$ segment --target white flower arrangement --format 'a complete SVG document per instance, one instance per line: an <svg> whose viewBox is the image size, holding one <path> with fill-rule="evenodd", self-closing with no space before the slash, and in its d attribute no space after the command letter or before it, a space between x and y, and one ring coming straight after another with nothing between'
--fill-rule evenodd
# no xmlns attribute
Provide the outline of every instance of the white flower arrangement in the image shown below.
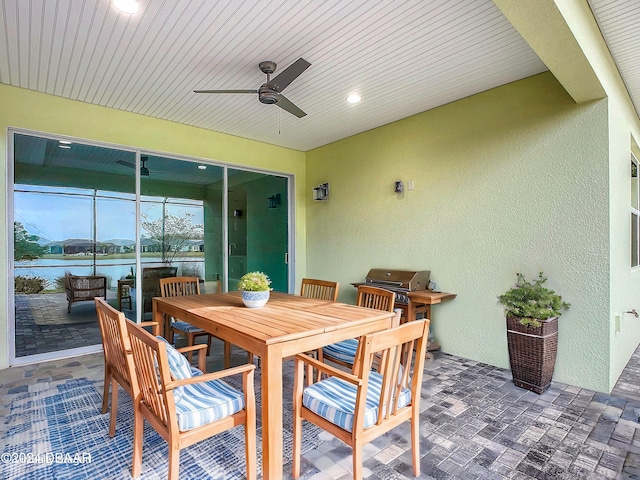
<svg viewBox="0 0 640 480"><path fill-rule="evenodd" d="M257 271L253 272L249 272L242 276L238 284L238 290L245 291L268 291L272 289L270 287L271 281L268 276L264 273Z"/></svg>

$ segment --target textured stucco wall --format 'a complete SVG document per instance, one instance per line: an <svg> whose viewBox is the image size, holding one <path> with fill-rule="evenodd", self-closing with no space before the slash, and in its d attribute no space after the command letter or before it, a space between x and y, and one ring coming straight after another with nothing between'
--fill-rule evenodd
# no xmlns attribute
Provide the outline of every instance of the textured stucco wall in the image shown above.
<svg viewBox="0 0 640 480"><path fill-rule="evenodd" d="M248 166L295 175L296 251L296 263L298 275L303 275L306 267L305 236L306 169L304 153L297 151L134 114L73 101L0 84L0 127L4 133L0 138L0 189L2 197L6 199L7 172L6 157L7 128L11 127L67 136L166 153L197 158L210 159L231 164ZM6 319L10 314L7 310L8 275L7 229L3 227L0 231L0 271L5 272L0 278L0 369L8 365L8 336ZM7 225L7 210L3 207L0 211L0 224Z"/></svg>
<svg viewBox="0 0 640 480"><path fill-rule="evenodd" d="M629 241L631 235L629 218L630 200L630 150L637 147L637 143L640 138L640 120L600 31L587 2L580 0L555 0L558 8L578 43L584 56L597 74L598 80L604 88L608 99L609 156L610 222L610 293L610 348L611 356L610 383L612 387L640 342L640 320L625 312L634 308L640 311L640 267L631 269Z"/></svg>
<svg viewBox="0 0 640 480"><path fill-rule="evenodd" d="M439 289L459 294L457 298L433 308L433 332L446 352L508 368L505 321L495 297L514 284L517 271L533 277L542 269L549 278L548 286L557 290L573 307L560 318L559 349L555 380L604 391L609 389L609 234L607 134L607 100L577 106L549 72L480 94L309 152L306 190L322 182L330 182L331 194L329 202L314 202L307 207L307 275L340 281L342 300L354 301L355 291L348 282L360 281L371 267L430 269ZM392 191L395 180L415 181L415 190L398 195Z"/></svg>

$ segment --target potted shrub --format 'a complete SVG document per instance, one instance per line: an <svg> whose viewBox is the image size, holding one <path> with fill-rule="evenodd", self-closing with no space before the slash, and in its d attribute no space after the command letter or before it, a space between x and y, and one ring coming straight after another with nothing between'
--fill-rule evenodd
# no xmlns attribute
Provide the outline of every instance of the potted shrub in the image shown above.
<svg viewBox="0 0 640 480"><path fill-rule="evenodd" d="M547 279L540 271L538 278L532 282L527 281L523 274L517 273L517 285L498 297L499 303L504 306L507 325L507 335L509 355L514 384L539 394L545 391L550 385L556 361L558 328L557 322L562 310L569 308L570 304L563 301L561 296L544 286Z"/></svg>
<svg viewBox="0 0 640 480"><path fill-rule="evenodd" d="M258 308L264 306L268 300L270 295L270 287L271 281L267 275L261 272L255 271L257 272L249 272L242 276L238 284L238 290L242 291L242 298L245 305L250 308Z"/></svg>

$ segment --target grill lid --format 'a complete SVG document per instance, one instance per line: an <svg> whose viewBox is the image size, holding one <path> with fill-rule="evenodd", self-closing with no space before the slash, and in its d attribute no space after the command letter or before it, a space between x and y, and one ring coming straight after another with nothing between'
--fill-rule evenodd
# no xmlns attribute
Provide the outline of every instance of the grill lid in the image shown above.
<svg viewBox="0 0 640 480"><path fill-rule="evenodd" d="M409 291L424 290L428 288L430 276L430 271L391 270L387 269L373 268L368 273L365 280L366 284L371 284L381 286L386 286L400 288Z"/></svg>

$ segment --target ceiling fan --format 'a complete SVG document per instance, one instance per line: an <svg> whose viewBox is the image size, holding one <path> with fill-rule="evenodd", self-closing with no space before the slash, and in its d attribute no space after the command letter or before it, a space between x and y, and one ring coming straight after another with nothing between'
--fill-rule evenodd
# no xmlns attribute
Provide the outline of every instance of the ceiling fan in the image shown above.
<svg viewBox="0 0 640 480"><path fill-rule="evenodd" d="M275 72L277 65L274 61L263 61L258 65L261 71L267 75L267 79L266 83L262 84L258 90L194 90L195 93L253 94L258 94L258 98L261 103L268 104L274 104L299 118L306 116L307 114L281 94L281 93L287 86L307 69L311 64L302 58L301 57L271 80L271 75Z"/></svg>
<svg viewBox="0 0 640 480"><path fill-rule="evenodd" d="M150 174L149 170L145 165L146 161L148 161L148 156L140 156L142 164L140 170L140 175L143 176L149 176ZM117 160L116 163L126 166L130 168L135 168L135 164L134 163L122 160Z"/></svg>

